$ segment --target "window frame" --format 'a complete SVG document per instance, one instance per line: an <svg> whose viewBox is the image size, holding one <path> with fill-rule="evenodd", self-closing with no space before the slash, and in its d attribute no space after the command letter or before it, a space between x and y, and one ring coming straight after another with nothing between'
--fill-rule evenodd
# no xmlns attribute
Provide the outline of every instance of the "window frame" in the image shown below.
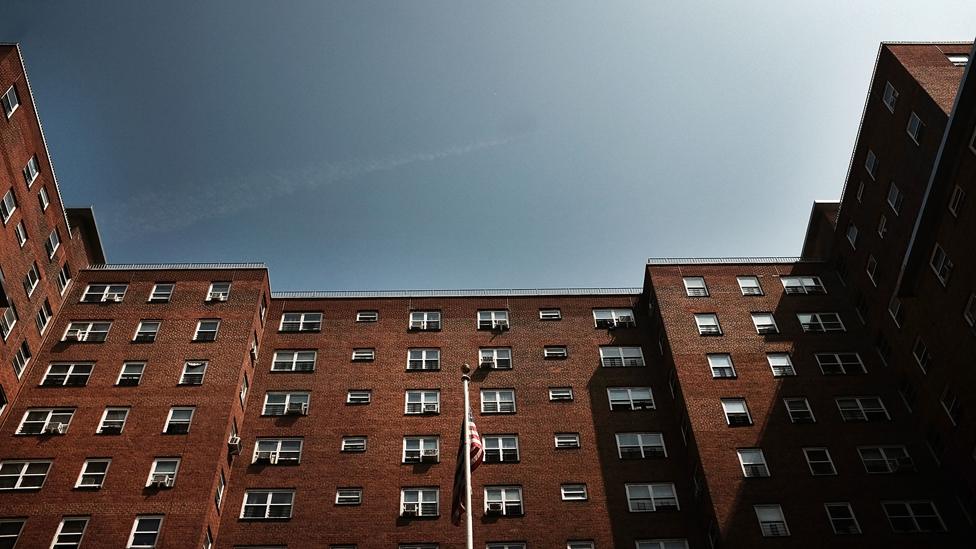
<svg viewBox="0 0 976 549"><path fill-rule="evenodd" d="M634 460L663 459L668 457L667 447L662 432L616 432L614 436L618 457L621 460ZM621 436L631 436L636 437L636 444L622 444ZM632 450L628 450L627 453L632 454L625 457L625 449L631 449L636 447L636 452ZM644 438L648 439L646 444ZM632 455L636 453L640 455Z"/></svg>
<svg viewBox="0 0 976 549"><path fill-rule="evenodd" d="M724 417L728 427L745 427L753 425L753 420L751 416L747 401L744 397L729 397L720 399ZM732 416L730 416L729 406L733 404L741 404L744 411L734 411L733 414L740 414L735 416L736 417L744 413L747 421L743 422L737 420L733 421Z"/></svg>
<svg viewBox="0 0 976 549"><path fill-rule="evenodd" d="M518 463L520 460L520 455L519 438L517 434L487 434L482 437L483 443L484 463ZM509 439L514 442L514 448L506 447L506 443ZM496 450L499 458L495 459L491 458ZM514 458L511 458L511 451L514 451ZM509 459L505 458L508 451ZM493 445L497 441L497 448Z"/></svg>
<svg viewBox="0 0 976 549"><path fill-rule="evenodd" d="M653 393L653 389L649 386L645 387L637 386L627 386L625 387L607 387L608 402L611 411L617 411L614 407L614 400L611 391L627 391L627 409L624 411L650 410L656 409L656 402ZM633 394L635 390L647 389L648 399L641 398L635 399ZM639 407L636 402L643 402ZM617 402L624 402L618 399Z"/></svg>
<svg viewBox="0 0 976 549"><path fill-rule="evenodd" d="M189 434L195 412L195 406L171 406L168 412L167 418L164 424L163 434L176 435L185 435ZM181 419L175 422L173 420L176 412L185 412L189 411L189 417L185 422ZM186 430L183 432L170 432L170 428L174 425L186 425Z"/></svg>
<svg viewBox="0 0 976 549"><path fill-rule="evenodd" d="M81 547L91 517L86 515L81 516L75 515L63 516L58 526L52 539L51 549L57 549L62 548L69 549L73 548L76 549ZM83 522L80 532L64 532L66 522ZM70 536L65 540L60 542L59 538L63 535Z"/></svg>
<svg viewBox="0 0 976 549"><path fill-rule="evenodd" d="M628 511L632 513L645 512L674 511L680 511L680 504L674 483L627 483L625 486L625 494L627 499ZM657 500L659 499L663 500L674 499L674 509L669 507L659 510ZM640 498L632 496L632 489L641 488L646 489L649 497L645 498ZM666 487L671 491L671 496L655 496L654 492L657 487ZM643 500L649 500L650 508L644 508ZM642 504L635 507L635 500Z"/></svg>
<svg viewBox="0 0 976 549"><path fill-rule="evenodd" d="M406 371L439 371L441 363L441 349L433 347L416 347L407 349L407 356ZM419 363L419 367L412 367L412 364ZM414 358L414 354L419 354L419 358ZM428 363L432 363L433 367L428 367ZM430 356L434 358L427 358Z"/></svg>
<svg viewBox="0 0 976 549"><path fill-rule="evenodd" d="M785 515L780 504L757 504L753 506L755 515L760 526L762 537L789 537L791 534ZM778 515L780 520L776 521L763 520L760 515L760 509L767 511L775 510ZM767 523L777 524L782 523L783 533L777 533L777 530L767 530Z"/></svg>
<svg viewBox="0 0 976 549"><path fill-rule="evenodd" d="M866 396L841 396L834 399L843 422L848 423L872 423L878 421L891 421L891 416L881 397L874 395ZM841 400L848 401L853 401L857 406L857 412L864 419L849 418L845 416L845 408L841 407ZM867 408L863 402L871 399L876 400L885 417L885 420L870 419L869 412L873 413L877 413L880 408ZM847 408L849 412L852 408Z"/></svg>
<svg viewBox="0 0 976 549"><path fill-rule="evenodd" d="M762 448L758 447L749 447L747 448L737 448L736 451L737 458L744 478L767 478L772 476ZM758 460L751 458L747 464L745 455L758 456Z"/></svg>
<svg viewBox="0 0 976 549"><path fill-rule="evenodd" d="M404 404L404 415L431 415L440 413L440 389L409 389L405 391ZM419 402L410 402L411 395L415 395L419 396ZM435 402L427 402L429 395L433 395ZM411 404L415 405L412 408Z"/></svg>
<svg viewBox="0 0 976 549"><path fill-rule="evenodd" d="M199 319L194 334L192 342L207 343L215 342L217 339L221 322L221 319L208 318L210 319ZM209 328L210 325L214 325L212 329ZM205 324L207 324L208 328L204 328Z"/></svg>
<svg viewBox="0 0 976 549"><path fill-rule="evenodd" d="M287 520L293 518L296 490L292 489L259 489L255 488L245 490L244 496L239 517L240 520L254 521L271 520ZM264 511L263 516L247 516L247 510L249 506L252 507L264 507ZM262 494L267 496L264 503L254 503L248 504L248 497L253 494L255 495ZM287 507L287 515L272 515L271 510L273 505L280 507ZM274 495L288 495L288 503L273 503Z"/></svg>
<svg viewBox="0 0 976 549"><path fill-rule="evenodd" d="M863 533L852 507L849 502L824 502L824 508L828 518L828 522L831 526L833 533L837 535L855 535ZM834 520L845 520L853 522L853 528L846 531L840 530ZM831 512L831 508L839 508L841 507L845 508L849 516L843 517L834 517Z"/></svg>
<svg viewBox="0 0 976 549"><path fill-rule="evenodd" d="M837 476L838 472L835 464L832 459L829 449L825 447L803 447L802 451L809 470L812 476ZM829 465L829 472L818 471L817 467L824 467ZM811 453L822 452L823 456L811 456Z"/></svg>
<svg viewBox="0 0 976 549"><path fill-rule="evenodd" d="M880 503L893 532L898 533L914 533L943 532L948 531L942 518L933 500L884 500ZM931 516L926 514L926 518L930 519L934 518L938 521L940 528L935 530L931 529L923 529L919 523L919 517L912 507L923 504L928 505L932 512ZM907 515L899 515L895 518L906 519L910 519L914 526L914 528L908 530L896 528L889 509L893 505L899 505L903 506L905 511L909 511Z"/></svg>
<svg viewBox="0 0 976 549"><path fill-rule="evenodd" d="M481 388L479 394L480 414L515 414L517 411L516 398L516 390L513 388ZM486 400L487 393L494 393L494 398ZM507 394L510 394L510 399L504 398ZM485 406L488 404L492 404L492 406Z"/></svg>
<svg viewBox="0 0 976 549"><path fill-rule="evenodd" d="M170 302L175 291L175 283L155 283L147 299L147 302L152 303L168 303ZM166 288L166 287L168 287L168 292Z"/></svg>
<svg viewBox="0 0 976 549"><path fill-rule="evenodd" d="M94 369L95 362L52 362L48 366L39 386L46 387L85 387L89 381ZM56 368L60 369L66 367L68 368L63 374L51 372ZM58 384L51 376L64 377Z"/></svg>
<svg viewBox="0 0 976 549"><path fill-rule="evenodd" d="M373 323L378 322L379 318L379 310L361 310L357 311L356 322L359 323Z"/></svg>
<svg viewBox="0 0 976 549"><path fill-rule="evenodd" d="M505 309L482 309L477 311L477 322L476 326L478 330L507 330L511 328L510 310Z"/></svg>
<svg viewBox="0 0 976 549"><path fill-rule="evenodd" d="M721 336L723 333L717 312L716 313L694 313L693 316L699 336ZM709 320L708 316L714 319L714 324L707 322L703 323L704 321Z"/></svg>
<svg viewBox="0 0 976 549"><path fill-rule="evenodd" d="M141 384L142 378L145 372L146 362L132 361L123 362L116 380L115 386L137 386ZM128 383L122 384L123 376L130 376L125 379L130 379L134 374L125 372L127 367L139 367L138 377L135 378L137 382L130 384Z"/></svg>
<svg viewBox="0 0 976 549"><path fill-rule="evenodd" d="M34 491L42 489L52 468L53 460L45 459L8 459L4 460L0 460L0 472L6 467L20 467L15 473L6 472L0 475L0 478L15 479L14 484L10 487L0 487L0 493L5 492L13 492ZM43 466L46 465L42 474L35 472L29 472L32 466ZM39 480L39 484L24 486L24 482L28 479Z"/></svg>
<svg viewBox="0 0 976 549"><path fill-rule="evenodd" d="M123 433L131 408L123 406L106 406L100 419L95 434L102 435L117 435ZM115 418L109 419L110 413L122 413L121 419Z"/></svg>
<svg viewBox="0 0 976 549"><path fill-rule="evenodd" d="M112 458L87 458L83 463L74 487L76 489L90 489L94 490L101 489L104 485L109 470L111 465ZM105 464L104 470L99 472L98 471L92 472L89 471L89 466L95 464ZM84 484L82 482L86 476L99 478L97 484L94 483Z"/></svg>
<svg viewBox="0 0 976 549"><path fill-rule="evenodd" d="M442 322L442 312L439 310L418 310L414 311L410 311L408 319L408 331L437 331L441 330Z"/></svg>
<svg viewBox="0 0 976 549"><path fill-rule="evenodd" d="M704 276L683 276L682 279L686 297L709 297L710 295L706 280L705 280Z"/></svg>
<svg viewBox="0 0 976 549"><path fill-rule="evenodd" d="M419 518L440 516L440 491L439 487L423 486L421 487L402 487L400 490L400 517L412 517ZM405 515L406 503L416 503L417 507L417 514L409 515ZM416 492L416 501L406 501L408 493ZM424 504L434 504L433 512L425 512ZM425 501L424 497L433 494L433 501Z"/></svg>
<svg viewBox="0 0 976 549"><path fill-rule="evenodd" d="M600 345L599 350L601 368L622 368L645 367L646 361L641 346L612 346Z"/></svg>
<svg viewBox="0 0 976 549"><path fill-rule="evenodd" d="M325 318L323 312L319 311L283 311L280 319L278 333L317 333L321 332ZM288 316L295 317L297 314L297 319L288 320Z"/></svg>
<svg viewBox="0 0 976 549"><path fill-rule="evenodd" d="M816 423L816 418L809 401L805 396L798 396L796 397L783 397L784 406L785 406L789 417L792 423L797 424L812 423ZM791 407L791 403L796 403L801 401L804 406L805 410L793 409ZM804 419L805 416L795 416L794 413L809 414L809 419Z"/></svg>
<svg viewBox="0 0 976 549"><path fill-rule="evenodd" d="M196 386L203 385L209 365L209 361L205 360L186 360L184 363L179 380L178 385L183 386ZM199 372L194 370L200 370Z"/></svg>
<svg viewBox="0 0 976 549"><path fill-rule="evenodd" d="M276 349L273 354L270 372L303 373L315 371L317 366L317 350L311 349ZM286 365L289 367L279 367L279 365ZM310 355L311 360L307 360ZM310 362L311 366L307 366Z"/></svg>
<svg viewBox="0 0 976 549"><path fill-rule="evenodd" d="M765 294L758 276L752 275L742 275L736 277L737 282L742 296L761 296ZM747 281L755 281L755 286L745 285L742 282ZM752 291L757 290L759 291Z"/></svg>
<svg viewBox="0 0 976 549"><path fill-rule="evenodd" d="M261 416L264 417L274 417L290 415L297 415L301 416L308 415L310 409L311 391L296 390L294 391L266 391L263 402ZM301 413L295 414L288 414L289 407L296 404L301 404ZM271 397L275 397L276 402L282 394L285 400L281 403L270 403ZM270 413L277 410L279 406L281 409L281 413ZM268 405L274 407L269 411Z"/></svg>
<svg viewBox="0 0 976 549"><path fill-rule="evenodd" d="M485 515L500 516L515 516L519 517L525 515L524 502L524 494L522 486L518 485L488 485L483 487L483 511ZM489 506L494 503L501 503L501 512L489 512ZM493 494L497 491L497 495Z"/></svg>
<svg viewBox="0 0 976 549"><path fill-rule="evenodd" d="M160 320L141 320L140 321L133 336L132 342L139 343L150 343L154 342L158 336L162 321ZM151 328L154 324L154 329Z"/></svg>
<svg viewBox="0 0 976 549"><path fill-rule="evenodd" d="M401 464L440 463L440 437L437 435L405 435L402 440ZM416 449L408 448L414 443L418 444ZM435 451L432 456L426 453L431 450ZM424 459L428 457L432 457L432 459Z"/></svg>

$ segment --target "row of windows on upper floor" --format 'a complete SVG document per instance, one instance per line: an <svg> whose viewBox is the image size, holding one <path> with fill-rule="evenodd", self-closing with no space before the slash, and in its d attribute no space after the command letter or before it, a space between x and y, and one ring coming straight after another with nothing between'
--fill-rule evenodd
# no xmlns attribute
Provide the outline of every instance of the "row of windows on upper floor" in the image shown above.
<svg viewBox="0 0 976 549"><path fill-rule="evenodd" d="M846 328L839 314L835 312L813 312L809 313L797 313L796 316L801 330L805 333L815 333L846 332ZM695 313L693 317L699 334L703 336L719 336L723 334L717 313ZM750 314L756 331L760 334L776 334L780 331L772 312L755 312Z"/></svg>
<svg viewBox="0 0 976 549"><path fill-rule="evenodd" d="M820 278L816 276L785 276L780 278L785 293L791 295L823 295L827 293L826 289ZM686 295L690 297L709 297L710 293L705 278L701 276L687 276L683 278ZM736 279L742 296L760 296L765 295L758 276L738 276Z"/></svg>
<svg viewBox="0 0 976 549"><path fill-rule="evenodd" d="M5 193L0 201L0 220L5 226L9 221L18 207L18 203L12 187ZM50 260L52 260L61 243L59 229L55 227L45 241L45 249ZM14 226L14 231L19 245L22 249L30 238L22 220ZM45 211L50 204L50 200L46 188L41 187L37 197L42 211Z"/></svg>

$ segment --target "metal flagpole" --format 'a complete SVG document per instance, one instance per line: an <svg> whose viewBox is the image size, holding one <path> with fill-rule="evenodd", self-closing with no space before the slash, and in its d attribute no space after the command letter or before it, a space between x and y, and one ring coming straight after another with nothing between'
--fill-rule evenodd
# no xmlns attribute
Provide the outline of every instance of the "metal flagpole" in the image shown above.
<svg viewBox="0 0 976 549"><path fill-rule="evenodd" d="M465 494L466 532L466 543L467 549L473 549L473 527L471 497L472 490L471 483L471 454L470 419L469 415L470 411L470 403L469 398L470 366L465 363L462 369L463 374L462 376L464 391L464 414L463 423L464 427L463 431L464 435L464 460Z"/></svg>

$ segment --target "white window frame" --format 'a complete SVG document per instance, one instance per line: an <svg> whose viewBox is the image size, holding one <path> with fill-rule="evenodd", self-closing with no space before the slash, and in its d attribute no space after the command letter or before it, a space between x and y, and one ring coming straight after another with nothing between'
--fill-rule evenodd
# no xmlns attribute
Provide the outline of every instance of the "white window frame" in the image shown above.
<svg viewBox="0 0 976 549"><path fill-rule="evenodd" d="M646 484L634 483L625 484L625 488L629 512L657 512L660 506L658 500L668 504L671 499L674 503L673 508L669 505L662 511L676 511L681 510L674 483L648 483ZM636 497L631 493L639 489L647 490L647 497ZM662 495L656 495L656 491L662 492ZM671 495L663 495L664 493L669 491Z"/></svg>
<svg viewBox="0 0 976 549"><path fill-rule="evenodd" d="M38 194L38 198L42 211L46 211L50 204L50 199L46 187L42 186L39 190Z"/></svg>
<svg viewBox="0 0 976 549"><path fill-rule="evenodd" d="M40 171L39 163L36 155L32 155L22 170L27 188L30 188L36 180L39 175Z"/></svg>
<svg viewBox="0 0 976 549"><path fill-rule="evenodd" d="M568 346L549 345L544 347L543 358L549 360L568 359Z"/></svg>
<svg viewBox="0 0 976 549"><path fill-rule="evenodd" d="M772 334L777 334L780 332L774 316L772 312L755 312L750 314L756 332L761 335Z"/></svg>
<svg viewBox="0 0 976 549"><path fill-rule="evenodd" d="M60 294L63 295L67 289L72 279L70 273L69 265L65 262L61 267L58 273L57 282Z"/></svg>
<svg viewBox="0 0 976 549"><path fill-rule="evenodd" d="M515 485L507 485L505 486L484 486L484 511L486 515L489 514L489 506L492 504L501 504L501 511L494 514L504 516L522 516L525 514L524 507L524 500L522 487Z"/></svg>
<svg viewBox="0 0 976 549"><path fill-rule="evenodd" d="M906 132L911 139L916 145L921 144L919 140L924 126L925 126L920 117L913 110L910 115L908 123L906 127Z"/></svg>
<svg viewBox="0 0 976 549"><path fill-rule="evenodd" d="M342 436L340 451L347 453L365 453L367 450L368 440L368 436L364 435L354 435L350 436Z"/></svg>
<svg viewBox="0 0 976 549"><path fill-rule="evenodd" d="M638 346L600 346L599 351L600 355L601 367L606 368L618 368L641 367L646 366L642 348Z"/></svg>
<svg viewBox="0 0 976 549"><path fill-rule="evenodd" d="M298 333L321 332L324 320L324 316L322 312L318 311L287 311L282 313L279 328L279 332L284 333Z"/></svg>
<svg viewBox="0 0 976 549"><path fill-rule="evenodd" d="M694 318L699 336L720 336L723 334L720 322L717 313L695 313ZM714 323L710 322L714 319Z"/></svg>
<svg viewBox="0 0 976 549"><path fill-rule="evenodd" d="M858 454L866 473L871 474L891 474L902 471L915 471L914 461L906 446L900 445L886 445L884 446L861 446L857 448ZM879 470L875 463L884 465L884 470ZM866 456L869 451L872 455Z"/></svg>
<svg viewBox="0 0 976 549"><path fill-rule="evenodd" d="M732 358L729 353L707 353L706 358L712 379L735 379L737 376Z"/></svg>
<svg viewBox="0 0 976 549"><path fill-rule="evenodd" d="M836 476L838 472L830 454L829 449L825 447L804 447L802 450L809 470L812 476ZM821 472L816 469L817 466L829 466L830 472ZM822 453L821 456L810 455L815 453Z"/></svg>
<svg viewBox="0 0 976 549"><path fill-rule="evenodd" d="M480 389L480 410L482 414L513 414L517 412L516 403L516 393L514 388L500 388L498 389Z"/></svg>
<svg viewBox="0 0 976 549"><path fill-rule="evenodd" d="M221 322L220 319L200 319L197 324L193 339L194 342L215 342L217 339ZM210 328L211 324L214 328ZM205 335L208 337L201 337ZM206 329L204 326L206 323ZM212 336L208 335L212 333Z"/></svg>
<svg viewBox="0 0 976 549"><path fill-rule="evenodd" d="M539 310L539 319L545 321L557 321L562 319L561 310L560 308L544 308Z"/></svg>
<svg viewBox="0 0 976 549"><path fill-rule="evenodd" d="M664 439L663 434L658 432L620 432L615 434L618 458L622 460L636 460L668 458L667 448ZM635 444L630 443L635 437L636 439Z"/></svg>
<svg viewBox="0 0 976 549"><path fill-rule="evenodd" d="M142 377L145 371L146 363L142 362L124 362L121 367L116 382L116 386L138 386L141 382ZM125 370L130 367L134 368L138 367L138 376L135 384L122 384L123 376L127 376L128 379L136 375Z"/></svg>
<svg viewBox="0 0 976 549"><path fill-rule="evenodd" d="M749 275L744 276L737 276L736 278L740 291L743 296L760 296L764 295L760 280L757 276Z"/></svg>
<svg viewBox="0 0 976 549"><path fill-rule="evenodd" d="M155 341L161 326L161 320L142 320L139 323L132 339L133 342L141 342L150 343Z"/></svg>
<svg viewBox="0 0 976 549"><path fill-rule="evenodd" d="M950 277L954 266L953 263L939 243L935 243L929 265L932 270L935 274L937 279L943 287L947 286Z"/></svg>
<svg viewBox="0 0 976 549"><path fill-rule="evenodd" d="M6 524L18 524L19 526L14 534L6 533L0 533L0 542L8 543L12 540L13 542L12 547L16 547L16 545L27 519L23 518L11 519L4 518L0 520L0 527ZM2 528L0 528L0 532L2 532Z"/></svg>
<svg viewBox="0 0 976 549"><path fill-rule="evenodd" d="M436 371L440 370L441 354L439 348L408 348L406 370L409 371ZM419 362L419 367L412 367L412 364ZM432 367L427 366L432 363Z"/></svg>
<svg viewBox="0 0 976 549"><path fill-rule="evenodd" d="M177 457L156 457L152 464L146 481L145 486L149 487L153 485L154 476L162 476L171 477L174 484L179 471L181 459ZM161 470L162 466L166 469ZM168 470L172 467L172 471Z"/></svg>
<svg viewBox="0 0 976 549"><path fill-rule="evenodd" d="M786 352L776 352L772 353L766 353L767 362L774 378L797 376L796 371L790 354Z"/></svg>
<svg viewBox="0 0 976 549"><path fill-rule="evenodd" d="M11 333L18 320L18 316L13 302L9 302L8 305L0 319L0 332L2 332L3 339L6 341Z"/></svg>
<svg viewBox="0 0 976 549"><path fill-rule="evenodd" d="M440 310L425 310L423 311L411 311L409 316L408 329L419 331L436 331L441 329L442 321L442 315Z"/></svg>
<svg viewBox="0 0 976 549"><path fill-rule="evenodd" d="M53 462L50 460L31 460L4 460L0 461L0 471L6 468L7 472L0 474L0 478L9 479L15 479L13 486L6 488L0 488L0 492L7 491L17 491L40 490L45 484ZM43 474L35 472L27 472L34 466L45 466ZM35 485L24 485L26 479L34 481L39 480L39 484Z"/></svg>
<svg viewBox="0 0 976 549"><path fill-rule="evenodd" d="M306 391L270 391L265 393L261 416L281 416L288 415L289 408L297 405L301 405L303 413L296 415L306 415L310 409L310 393ZM277 401L284 395L283 401L279 404ZM279 406L281 410L279 413L270 413L277 411ZM270 402L273 397L276 402L272 403ZM269 410L269 406L275 407Z"/></svg>
<svg viewBox="0 0 976 549"><path fill-rule="evenodd" d="M379 312L375 310L363 310L357 312L356 321L362 323L367 323L378 322L379 318Z"/></svg>
<svg viewBox="0 0 976 549"><path fill-rule="evenodd" d="M574 401L574 393L572 387L550 387L548 390L549 401Z"/></svg>
<svg viewBox="0 0 976 549"><path fill-rule="evenodd" d="M653 394L652 387L607 387L608 400L611 411L616 411L614 404L616 402L626 406L626 410L630 411L637 410L651 410L656 409L656 403ZM615 401L612 394L614 391L621 393L626 391L627 395L627 400L618 399ZM647 398L635 398L634 393L637 391L643 391L647 391Z"/></svg>
<svg viewBox="0 0 976 549"><path fill-rule="evenodd" d="M732 398L721 398L721 404L726 421L728 426L749 426L753 425L753 420L746 399L741 397L736 397ZM738 420L733 421L732 417L741 417L742 414L745 414L746 422L742 422ZM738 408L741 404L741 410Z"/></svg>
<svg viewBox="0 0 976 549"><path fill-rule="evenodd" d="M81 545L91 516L65 516L61 519L52 541L51 549L78 549ZM74 531L65 531L66 523L78 523L82 523L80 532ZM61 536L65 536L63 540Z"/></svg>
<svg viewBox="0 0 976 549"><path fill-rule="evenodd" d="M128 289L128 284L100 284L91 284L87 286L80 300L81 303L100 303L121 302L124 298Z"/></svg>
<svg viewBox="0 0 976 549"><path fill-rule="evenodd" d="M347 395L346 404L353 405L366 405L371 403L372 391L367 389L361 390L348 390Z"/></svg>
<svg viewBox="0 0 976 549"><path fill-rule="evenodd" d="M155 303L167 303L171 301L173 293L175 292L175 283L155 283L147 300L148 302Z"/></svg>
<svg viewBox="0 0 976 549"><path fill-rule="evenodd" d="M13 214L17 209L17 204L16 197L13 192L12 187L3 197L0 201L0 217L5 225L10 220Z"/></svg>
<svg viewBox="0 0 976 549"><path fill-rule="evenodd" d="M484 456L484 461L488 463L516 463L520 461L520 455L518 435L512 434L493 434L483 436ZM497 459L491 459L495 452L497 452ZM514 457L511 456L514 451ZM506 452L508 456L506 459ZM514 443L513 445L508 443Z"/></svg>
<svg viewBox="0 0 976 549"><path fill-rule="evenodd" d="M404 415L410 415L439 414L440 410L440 391L432 389L405 390L404 409ZM415 402L411 402L411 396L418 397Z"/></svg>
<svg viewBox="0 0 976 549"><path fill-rule="evenodd" d="M439 502L439 488L435 487L412 487L408 488L401 488L400 493L400 516L433 517L439 516L440 507ZM416 504L417 510L416 515L405 515L404 513L407 503ZM407 501L408 498L415 501ZM434 509L431 511L431 503ZM432 495L432 501L429 499Z"/></svg>
<svg viewBox="0 0 976 549"><path fill-rule="evenodd" d="M587 486L585 483L569 483L560 485L560 493L562 501L585 501L589 500Z"/></svg>
<svg viewBox="0 0 976 549"><path fill-rule="evenodd" d="M814 356L823 375L843 375L864 374L866 371L863 361L857 352L817 352Z"/></svg>
<svg viewBox="0 0 976 549"><path fill-rule="evenodd" d="M754 505L754 511L760 526L760 530L763 537L786 537L791 535L782 507L778 504L767 504L763 505ZM778 515L778 520L764 520L762 514L764 513L770 513Z"/></svg>
<svg viewBox="0 0 976 549"><path fill-rule="evenodd" d="M256 463L266 458L271 465L296 465L301 463L302 455L304 447L304 440L301 438L289 437L291 438L257 438L255 442L251 463Z"/></svg>
<svg viewBox="0 0 976 549"><path fill-rule="evenodd" d="M885 417L884 421L890 421L891 417L885 406L883 401L880 396L846 396L842 397L836 397L835 401L842 420L847 423L858 422L868 422L883 421L876 419L871 419L868 414L870 413L875 414L879 411L883 413ZM842 407L842 400L847 404L852 404L856 405L857 418L850 415L855 409L848 407ZM872 406L868 406L869 401L876 401L878 407Z"/></svg>
<svg viewBox="0 0 976 549"><path fill-rule="evenodd" d="M866 171L873 181L877 179L877 172L879 164L879 160L877 156L872 149L868 149L866 154L864 167Z"/></svg>
<svg viewBox="0 0 976 549"><path fill-rule="evenodd" d="M478 363L480 367L494 369L512 369L512 351L510 347L492 347L490 348L480 348Z"/></svg>
<svg viewBox="0 0 976 549"><path fill-rule="evenodd" d="M683 278L683 283L687 297L709 297L709 291L704 276L687 276Z"/></svg>
<svg viewBox="0 0 976 549"><path fill-rule="evenodd" d="M900 215L904 200L904 194L893 180L890 184L888 192L886 196L886 202L896 215Z"/></svg>
<svg viewBox="0 0 976 549"><path fill-rule="evenodd" d="M288 519L292 518L294 506L295 494L295 490L281 489L250 489L245 491L244 497L239 518L245 520L261 520ZM262 516L246 516L246 511L249 507L264 507L264 512ZM250 495L266 495L264 503L255 503L247 504ZM271 503L276 495L281 496L286 495L288 500L287 504L283 503ZM287 512L286 514L271 513L272 506L282 508L286 508Z"/></svg>
<svg viewBox="0 0 976 549"><path fill-rule="evenodd" d="M791 295L827 295L826 287L819 276L789 276L780 278L785 293Z"/></svg>
<svg viewBox="0 0 976 549"><path fill-rule="evenodd" d="M275 350L270 372L314 372L317 364L317 351L309 349L299 350Z"/></svg>
<svg viewBox="0 0 976 549"><path fill-rule="evenodd" d="M828 502L824 504L825 511L834 534L841 535L861 534L862 530L849 502ZM853 524L853 528L842 528L834 521L851 521ZM841 509L846 510L846 516L834 516L831 510L839 510Z"/></svg>
<svg viewBox="0 0 976 549"><path fill-rule="evenodd" d="M509 310L493 309L491 310L479 310L477 313L477 330L506 330L510 328Z"/></svg>
<svg viewBox="0 0 976 549"><path fill-rule="evenodd" d="M77 341L82 342L90 342L101 343L106 341L109 333L113 324L111 321L71 321L60 340L64 341L68 341L68 333L78 333ZM101 339L92 339L92 334L105 334Z"/></svg>
<svg viewBox="0 0 976 549"><path fill-rule="evenodd" d="M175 406L170 408L164 425L163 434L185 435L188 434L192 425L193 416L195 415L195 407L183 406ZM174 416L177 411L181 413L189 411L190 415L186 422L181 419L174 422ZM186 425L186 431L179 433L169 433L169 428L174 425Z"/></svg>
<svg viewBox="0 0 976 549"><path fill-rule="evenodd" d="M639 540L635 541L635 549L689 549L687 540L682 538L672 538L668 539L661 539Z"/></svg>
<svg viewBox="0 0 976 549"><path fill-rule="evenodd" d="M806 397L785 397L783 400L789 417L792 423L815 423L816 419L809 401ZM793 405L797 404L803 404L803 410ZM805 414L809 414L809 419L806 419ZM799 417L793 414L801 414Z"/></svg>
<svg viewBox="0 0 976 549"><path fill-rule="evenodd" d="M209 362L205 360L190 360L184 362L184 364L179 381L179 385L202 385L204 381L208 368Z"/></svg>
<svg viewBox="0 0 976 549"><path fill-rule="evenodd" d="M770 476L770 471L763 450L757 447L750 448L738 448L736 452L742 473L744 478L765 478Z"/></svg>
<svg viewBox="0 0 976 549"><path fill-rule="evenodd" d="M16 432L16 434L21 435L34 436L43 435L46 428L51 425L58 423L65 426L65 433L69 428L75 412L74 408L63 407L65 408L28 408L25 412ZM43 424L38 432L24 432L24 428L31 414L44 414ZM42 421L37 419L33 419L29 422L32 424L42 423ZM59 417L59 421L53 421L54 417Z"/></svg>
<svg viewBox="0 0 976 549"><path fill-rule="evenodd" d="M22 219L15 226L15 234L19 247L22 248L25 246L28 240L28 236Z"/></svg>
<svg viewBox="0 0 976 549"><path fill-rule="evenodd" d="M124 430L130 410L128 407L110 407L105 408L99 422L96 434L121 434ZM113 418L109 419L110 413L113 414ZM118 427L118 431L115 433L115 427ZM121 420L117 417L121 413Z"/></svg>
<svg viewBox="0 0 976 549"><path fill-rule="evenodd" d="M885 106L892 114L894 112L899 93L890 82L886 82L882 99Z"/></svg>
<svg viewBox="0 0 976 549"><path fill-rule="evenodd" d="M823 333L846 332L846 327L841 318L840 314L835 312L813 312L811 313L797 313L797 318L803 332L806 333ZM829 318L833 315L833 319Z"/></svg>
<svg viewBox="0 0 976 549"><path fill-rule="evenodd" d="M338 487L336 491L335 505L339 506L358 505L362 505L363 493L363 489L360 487Z"/></svg>
<svg viewBox="0 0 976 549"><path fill-rule="evenodd" d="M90 362L77 362L71 363L57 362L49 364L48 368L40 384L42 386L86 387L93 372L94 363ZM63 376L59 383L57 380ZM55 368L59 371L54 372Z"/></svg>
<svg viewBox="0 0 976 549"><path fill-rule="evenodd" d="M230 300L229 299L232 283L227 281L215 281L210 284L205 301L208 302L217 302Z"/></svg>
<svg viewBox="0 0 976 549"><path fill-rule="evenodd" d="M85 460L79 474L74 487L81 489L102 489L112 460L109 458L90 458ZM105 464L104 471L89 471L90 465L98 465ZM84 477L94 477L98 479L98 483L83 483Z"/></svg>
<svg viewBox="0 0 976 549"><path fill-rule="evenodd" d="M430 462L437 463L440 459L440 441L439 436L426 436L412 435L403 437L401 463L419 463ZM433 455L429 454L433 450Z"/></svg>
<svg viewBox="0 0 976 549"><path fill-rule="evenodd" d="M562 433L555 433L554 438L554 444L556 449L577 449L581 448L581 441L579 433L573 433L566 432Z"/></svg>
<svg viewBox="0 0 976 549"><path fill-rule="evenodd" d="M0 104L2 104L5 116L9 120L19 107L20 105L19 96L14 85L11 85L0 98Z"/></svg>
<svg viewBox="0 0 976 549"><path fill-rule="evenodd" d="M881 501L883 510L893 531L898 533L946 532L945 524L934 502L930 500L902 500L900 501ZM937 529L923 529L919 521L919 517L914 507L925 504L929 506L932 514L924 516L929 519L934 518L938 521L940 527ZM899 505L903 507L906 514L897 515L897 518L904 519L909 519L913 525L913 528L908 530L896 528L893 521L890 506Z"/></svg>

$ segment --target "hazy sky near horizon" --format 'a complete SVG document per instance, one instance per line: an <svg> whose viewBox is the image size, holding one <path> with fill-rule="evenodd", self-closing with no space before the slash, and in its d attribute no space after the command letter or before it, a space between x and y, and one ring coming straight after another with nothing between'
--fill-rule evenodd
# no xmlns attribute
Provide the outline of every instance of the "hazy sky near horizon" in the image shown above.
<svg viewBox="0 0 976 549"><path fill-rule="evenodd" d="M576 286L640 286L647 256L797 255L813 200L839 198L880 41L971 40L976 32L976 2L691 2L647 1L555 2L359 1L61 2L6 0L0 19L0 41L20 43L62 192L68 205L93 205L110 262L266 261L274 289L522 288Z"/></svg>

